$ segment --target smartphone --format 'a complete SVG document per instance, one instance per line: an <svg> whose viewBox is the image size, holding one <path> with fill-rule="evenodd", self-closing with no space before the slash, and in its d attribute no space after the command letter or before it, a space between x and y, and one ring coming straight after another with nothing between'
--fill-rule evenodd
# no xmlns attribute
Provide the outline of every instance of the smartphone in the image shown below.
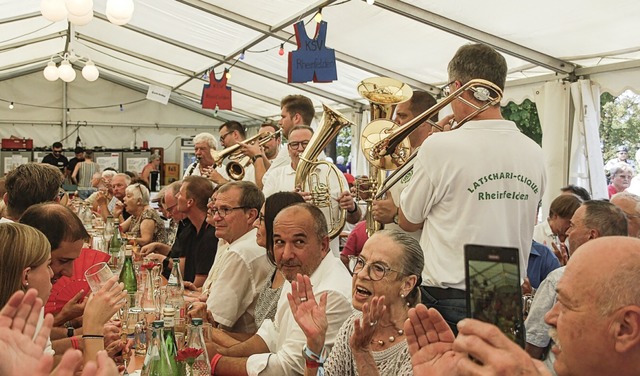
<svg viewBox="0 0 640 376"><path fill-rule="evenodd" d="M466 286L466 297L467 317L476 319L496 325L504 334L523 348L525 344L525 333L523 317L522 296L520 279L519 250L514 248L467 244L464 247L465 258Z"/></svg>

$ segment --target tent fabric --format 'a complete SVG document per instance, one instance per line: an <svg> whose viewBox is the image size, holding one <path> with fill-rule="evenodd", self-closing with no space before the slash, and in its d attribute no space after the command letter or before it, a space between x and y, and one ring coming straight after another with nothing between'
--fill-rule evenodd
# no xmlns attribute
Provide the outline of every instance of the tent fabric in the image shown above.
<svg viewBox="0 0 640 376"><path fill-rule="evenodd" d="M204 73L212 68L219 76L225 68L231 68L230 84L234 89L234 111L217 113L218 120L232 118L254 127L266 118L277 119L280 98L288 94L307 94L320 111L322 102L346 112L361 110L368 104L357 95L356 86L362 79L377 75L386 75L408 82L412 87L438 92L437 86L447 82L446 64L457 48L471 40L494 44L506 57L510 71L505 99L518 101L535 96L535 80L558 80L588 68L598 67L598 74L606 83L601 87L616 93L640 87L637 71L640 52L633 30L636 25L633 15L640 13L640 4L632 0L616 0L607 2L568 0L561 3L543 0L534 4L516 6L508 0L496 0L489 5L469 0L446 2L430 0L378 0L372 5L356 0L344 1L328 0L309 2L290 0L259 1L249 0L135 0L135 13L129 24L120 27L109 23L104 15L107 0L95 0L93 20L88 25L70 28L69 48L79 55L93 59L104 77L119 83L151 84L172 89L172 99L179 98L195 108L206 79ZM8 0L0 3L0 79L41 71L53 55L64 53L67 36L67 22L50 23L39 14L39 0ZM338 74L337 82L286 85L287 59L276 52L283 43L286 53L296 48L292 25L299 20L305 21L308 33L316 27L313 18L319 7L328 26L327 47L336 49ZM620 69L625 77L636 71L633 81L614 78ZM8 100L16 94L3 92L0 99ZM72 98L81 94L68 90L66 95ZM79 71L84 63L80 61L74 64ZM213 111L205 112L214 119ZM244 61L239 59L244 50Z"/></svg>

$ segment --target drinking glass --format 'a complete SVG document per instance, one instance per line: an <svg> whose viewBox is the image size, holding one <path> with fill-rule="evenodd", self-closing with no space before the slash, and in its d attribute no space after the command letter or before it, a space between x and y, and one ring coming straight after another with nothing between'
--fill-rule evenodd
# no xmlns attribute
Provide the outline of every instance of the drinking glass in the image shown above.
<svg viewBox="0 0 640 376"><path fill-rule="evenodd" d="M88 268L85 272L85 277L91 289L94 293L100 290L100 289L108 280L114 276L112 271L108 264L104 262L100 262Z"/></svg>

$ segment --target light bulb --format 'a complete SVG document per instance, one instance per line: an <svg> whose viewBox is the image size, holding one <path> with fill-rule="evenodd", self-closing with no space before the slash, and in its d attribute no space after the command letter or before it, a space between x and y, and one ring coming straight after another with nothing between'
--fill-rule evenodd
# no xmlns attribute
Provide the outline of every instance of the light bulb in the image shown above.
<svg viewBox="0 0 640 376"><path fill-rule="evenodd" d="M240 60L244 60L245 56L245 51L243 50L244 51L240 54L239 58Z"/></svg>
<svg viewBox="0 0 640 376"><path fill-rule="evenodd" d="M320 23L322 21L323 17L322 16L322 12L321 14L322 10L320 9L319 9L314 18L317 23Z"/></svg>
<svg viewBox="0 0 640 376"><path fill-rule="evenodd" d="M214 110L214 116L217 116L218 115L219 107L217 103Z"/></svg>
<svg viewBox="0 0 640 376"><path fill-rule="evenodd" d="M93 10L90 10L89 12L83 15L78 16L71 13L70 12L67 16L68 21L74 25L78 26L82 26L86 25L92 21L93 17Z"/></svg>
<svg viewBox="0 0 640 376"><path fill-rule="evenodd" d="M43 72L44 77L49 81L56 81L59 77L59 73L58 69L56 65L53 61L50 61L47 65Z"/></svg>
<svg viewBox="0 0 640 376"><path fill-rule="evenodd" d="M367 4L369 5L373 5L375 2L375 0L366 0Z"/></svg>
<svg viewBox="0 0 640 376"><path fill-rule="evenodd" d="M281 44L278 54L281 56L285 55L284 54L284 44Z"/></svg>
<svg viewBox="0 0 640 376"><path fill-rule="evenodd" d="M228 70L226 70L225 75L225 76L228 81L231 77L230 71Z"/></svg>
<svg viewBox="0 0 640 376"><path fill-rule="evenodd" d="M9 109L12 110L14 109L14 102L10 102Z"/></svg>
<svg viewBox="0 0 640 376"><path fill-rule="evenodd" d="M99 76L99 72L97 68L91 60L87 61L87 62L82 70L82 75L87 81L92 82L97 80Z"/></svg>
<svg viewBox="0 0 640 376"><path fill-rule="evenodd" d="M50 21L55 22L61 21L65 19L67 15L67 10L64 0L42 0L40 5L40 9L42 14L44 18Z"/></svg>
<svg viewBox="0 0 640 376"><path fill-rule="evenodd" d="M120 112L123 112L124 110L123 104L120 104L119 107Z"/></svg>
<svg viewBox="0 0 640 376"><path fill-rule="evenodd" d="M71 65L67 60L63 60L58 68L58 72L60 79L61 79L66 82L71 82L76 78L76 74L75 71Z"/></svg>
<svg viewBox="0 0 640 376"><path fill-rule="evenodd" d="M106 15L118 19L131 19L134 11L134 4L133 0L107 0L106 9Z"/></svg>
<svg viewBox="0 0 640 376"><path fill-rule="evenodd" d="M70 15L77 16L83 16L88 13L93 11L93 0L65 0L66 8Z"/></svg>

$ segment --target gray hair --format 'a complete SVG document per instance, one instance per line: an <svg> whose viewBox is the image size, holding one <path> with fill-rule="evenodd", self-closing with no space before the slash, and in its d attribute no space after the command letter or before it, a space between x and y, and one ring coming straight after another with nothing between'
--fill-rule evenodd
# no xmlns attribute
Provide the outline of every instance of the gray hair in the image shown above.
<svg viewBox="0 0 640 376"><path fill-rule="evenodd" d="M130 193L134 198L140 200L142 205L149 205L149 191L144 185L139 183L134 184L128 185L125 191L126 193Z"/></svg>
<svg viewBox="0 0 640 376"><path fill-rule="evenodd" d="M123 177L127 186L131 184L131 176L128 175L124 173L118 173L113 176L114 177Z"/></svg>
<svg viewBox="0 0 640 376"><path fill-rule="evenodd" d="M101 173L102 178L113 178L117 173L116 171L110 170L106 170Z"/></svg>
<svg viewBox="0 0 640 376"><path fill-rule="evenodd" d="M589 229L594 229L598 230L600 236L628 236L628 231L626 215L622 210L608 201L600 200L589 200L591 201L586 201L582 204L586 209L583 222L585 227Z"/></svg>
<svg viewBox="0 0 640 376"><path fill-rule="evenodd" d="M424 266L424 253L420 246L419 242L414 238L405 232L393 229L387 229L376 232L376 236L386 236L399 246L403 252L401 256L402 271L404 275L408 276L415 275L417 278L416 284L405 298L412 308L422 301L419 287L422 281L421 277Z"/></svg>
<svg viewBox="0 0 640 376"><path fill-rule="evenodd" d="M608 171L610 171L611 177L615 177L618 174L622 172L627 172L631 174L632 175L634 174L634 170L633 167L626 163L622 162L616 164Z"/></svg>
<svg viewBox="0 0 640 376"><path fill-rule="evenodd" d="M197 135L193 138L193 143L196 144L204 142L206 142L212 150L217 150L218 146L218 144L215 138L212 134L205 132L204 132Z"/></svg>
<svg viewBox="0 0 640 376"><path fill-rule="evenodd" d="M481 44L468 44L460 47L448 65L448 70L449 80L457 80L464 84L474 79L483 79L491 82L498 86L501 90L504 90L507 72L507 64L505 59L499 52L487 45Z"/></svg>

